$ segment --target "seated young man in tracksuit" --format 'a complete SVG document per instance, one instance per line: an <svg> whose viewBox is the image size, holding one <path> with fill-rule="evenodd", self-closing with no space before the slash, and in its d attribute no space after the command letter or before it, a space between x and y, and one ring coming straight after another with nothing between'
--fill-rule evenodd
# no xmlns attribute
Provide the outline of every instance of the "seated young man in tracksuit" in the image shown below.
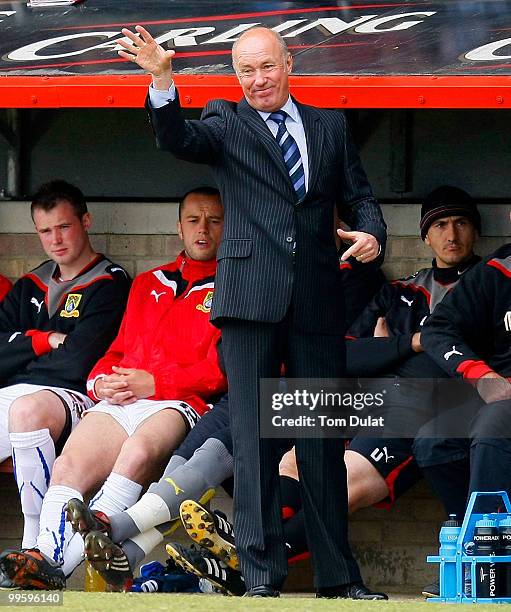
<svg viewBox="0 0 511 612"><path fill-rule="evenodd" d="M15 478L19 489L24 525L22 548L31 548L36 545L42 501L46 492L56 456L85 411L95 403L86 394L86 379L91 368L109 346L118 331L126 303L131 280L124 269L93 249L88 234L92 221L84 196L79 188L62 180L55 180L41 186L32 199L31 215L42 246L49 259L19 279L0 304L0 380L3 387L0 391L0 462L12 454ZM11 581L0 575L0 585L8 587Z"/></svg>
<svg viewBox="0 0 511 612"><path fill-rule="evenodd" d="M478 400L453 409L424 426L417 437L414 446L417 458L428 481L445 505L463 474L465 487L459 494L461 510L457 513L461 521L464 514L468 495L474 491L506 491L511 495L511 306L511 244L506 244L475 267L461 279L455 290L445 299L424 328L423 340L425 348L438 365L450 376L467 382L477 390ZM501 504L501 498L487 497L478 504L477 512L495 512Z"/></svg>

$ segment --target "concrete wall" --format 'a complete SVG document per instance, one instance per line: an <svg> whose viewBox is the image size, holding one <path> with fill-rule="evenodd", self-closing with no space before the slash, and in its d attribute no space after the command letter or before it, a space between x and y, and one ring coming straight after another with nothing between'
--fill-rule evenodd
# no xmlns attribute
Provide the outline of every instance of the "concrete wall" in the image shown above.
<svg viewBox="0 0 511 612"><path fill-rule="evenodd" d="M174 258L180 249L180 241L176 234L177 208L176 203L146 202L94 202L89 205L93 217L92 240L94 247L125 267L133 275ZM15 201L0 201L0 273L14 280L45 259L37 237L34 233L27 202ZM383 204L383 211L389 230L389 240L384 269L390 279L409 274L423 266L430 265L431 257L429 248L417 238L420 204ZM511 200L509 204L480 204L483 221L483 234L478 247L479 253L483 255L491 252L500 245L508 241L511 234L511 223L509 219Z"/></svg>

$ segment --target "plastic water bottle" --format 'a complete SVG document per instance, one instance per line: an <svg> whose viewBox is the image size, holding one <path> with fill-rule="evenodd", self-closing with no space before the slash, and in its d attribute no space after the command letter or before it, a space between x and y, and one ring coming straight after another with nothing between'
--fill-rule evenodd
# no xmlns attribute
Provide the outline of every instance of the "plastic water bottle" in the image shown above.
<svg viewBox="0 0 511 612"><path fill-rule="evenodd" d="M499 531L500 549L499 554L508 556L510 557L509 562L499 563L499 579L500 585L499 589L500 597L511 597L511 515L509 513L499 524Z"/></svg>
<svg viewBox="0 0 511 612"><path fill-rule="evenodd" d="M85 563L85 572L84 591L89 592L106 592L106 582L92 566L86 558Z"/></svg>
<svg viewBox="0 0 511 612"><path fill-rule="evenodd" d="M486 556L495 555L499 552L499 535L496 521L490 518L486 513L482 519L475 523L474 534L473 538L475 546L474 551L476 555ZM499 593L498 584L498 564L489 562L491 563L476 563L476 574L475 597L492 598L498 597Z"/></svg>
<svg viewBox="0 0 511 612"><path fill-rule="evenodd" d="M440 530L439 537L440 546L439 553L439 557L455 557L456 553L456 547L461 528L461 522L458 521L455 514L450 514L448 520L444 522ZM440 597L455 597L457 593L456 580L456 564L455 559L453 561L444 563L444 572L440 574Z"/></svg>
<svg viewBox="0 0 511 612"><path fill-rule="evenodd" d="M464 563L464 588L463 590L466 597L468 598L472 597L472 588L471 571L472 563ZM465 555L469 555L470 556L474 554L474 542L471 541L464 544Z"/></svg>

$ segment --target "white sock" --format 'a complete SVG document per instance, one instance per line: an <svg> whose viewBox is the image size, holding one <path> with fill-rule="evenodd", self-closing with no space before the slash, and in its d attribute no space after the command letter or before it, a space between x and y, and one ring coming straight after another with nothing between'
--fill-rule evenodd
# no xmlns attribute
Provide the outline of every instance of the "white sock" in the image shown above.
<svg viewBox="0 0 511 612"><path fill-rule="evenodd" d="M22 548L31 548L35 546L39 530L39 518L44 496L48 488L52 469L55 458L55 446L48 429L41 429L36 431L26 432L13 432L8 435L13 451L13 460L15 471L15 477L19 488L22 511L24 516L24 528Z"/></svg>
<svg viewBox="0 0 511 612"><path fill-rule="evenodd" d="M62 485L51 485L48 490L43 501L40 518L40 528L39 535L37 539L37 547L40 551L60 565L63 563L67 547L74 534L70 523L66 521L65 507L68 501L73 498L77 498L83 501L83 496L78 490Z"/></svg>
<svg viewBox="0 0 511 612"><path fill-rule="evenodd" d="M108 515L123 511L129 506L135 503L139 496L142 489L142 486L116 473L111 473L103 486L95 497L89 504L92 509L101 511ZM65 553L62 569L65 575L69 576L82 561L84 548L82 538L79 534L75 534L68 543Z"/></svg>
<svg viewBox="0 0 511 612"><path fill-rule="evenodd" d="M146 556L161 542L164 540L164 535L154 528L151 528L144 532L136 535L136 536L129 539L133 542L144 552Z"/></svg>
<svg viewBox="0 0 511 612"><path fill-rule="evenodd" d="M142 490L143 486L119 474L111 472L101 489L91 501L89 505L91 509L101 511L108 516L124 511L135 503L138 499Z"/></svg>
<svg viewBox="0 0 511 612"><path fill-rule="evenodd" d="M165 501L157 494L146 492L138 502L127 509L126 512L132 519L142 534L157 525L168 522L171 518L169 507Z"/></svg>
<svg viewBox="0 0 511 612"><path fill-rule="evenodd" d="M74 570L84 559L84 543L83 539L79 533L74 533L69 542L65 551L64 560L63 564L61 568L66 578L70 576Z"/></svg>
<svg viewBox="0 0 511 612"><path fill-rule="evenodd" d="M2 402L0 405L0 462L2 462L11 455L12 450L11 445L9 438L9 427L8 420L9 410L10 404Z"/></svg>

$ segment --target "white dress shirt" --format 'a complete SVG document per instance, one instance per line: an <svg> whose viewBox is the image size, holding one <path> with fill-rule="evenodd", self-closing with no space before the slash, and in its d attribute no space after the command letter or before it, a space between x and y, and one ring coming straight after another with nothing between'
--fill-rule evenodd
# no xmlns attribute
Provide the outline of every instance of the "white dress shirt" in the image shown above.
<svg viewBox="0 0 511 612"><path fill-rule="evenodd" d="M285 126L289 133L294 139L297 144L300 154L304 171L305 181L305 190L308 190L309 169L307 146L305 133L302 120L297 107L289 95L287 102L280 109L288 114L285 120ZM276 137L279 125L270 118L271 113L257 110L259 114L263 119L275 138Z"/></svg>

